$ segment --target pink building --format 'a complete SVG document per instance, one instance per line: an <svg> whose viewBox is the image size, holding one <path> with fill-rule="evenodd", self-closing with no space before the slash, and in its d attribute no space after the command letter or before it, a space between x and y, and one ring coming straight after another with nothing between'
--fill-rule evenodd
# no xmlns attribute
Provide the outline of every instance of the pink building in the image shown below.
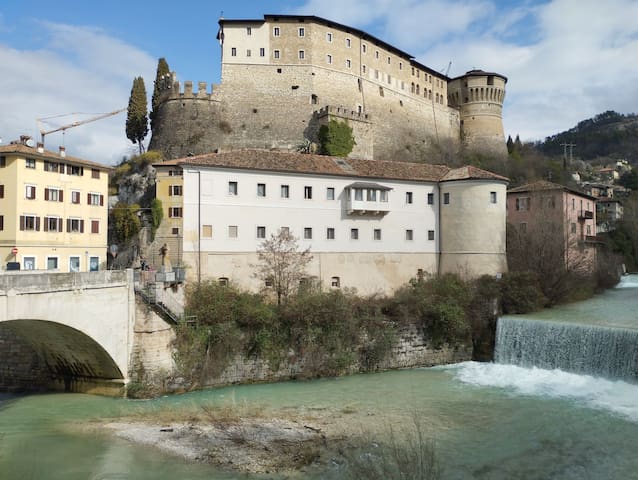
<svg viewBox="0 0 638 480"><path fill-rule="evenodd" d="M596 245L599 243L596 238L596 198L565 186L546 181L538 181L508 190L507 195L507 217L508 227L523 237L535 234L544 238L538 245L549 244L557 237L563 239L562 248L565 262L587 271L593 270L595 263Z"/></svg>

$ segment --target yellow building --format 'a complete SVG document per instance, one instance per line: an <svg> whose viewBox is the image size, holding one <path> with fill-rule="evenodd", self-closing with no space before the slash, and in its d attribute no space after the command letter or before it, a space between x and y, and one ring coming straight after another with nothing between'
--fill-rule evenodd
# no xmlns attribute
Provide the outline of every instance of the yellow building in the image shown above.
<svg viewBox="0 0 638 480"><path fill-rule="evenodd" d="M161 201L163 209L163 219L155 235L155 240L151 250L152 257L147 260L154 264L159 264L158 248L165 244L169 249L169 256L173 265L182 265L183 246L182 242L183 226L183 170L176 160L172 160L152 165L156 168L156 198Z"/></svg>
<svg viewBox="0 0 638 480"><path fill-rule="evenodd" d="M107 203L109 167L93 162L67 156L63 148L57 153L44 150L42 146L31 147L23 137L24 142L0 146L0 269L15 268L19 265L22 270L93 271L105 268L107 251L108 209Z"/></svg>

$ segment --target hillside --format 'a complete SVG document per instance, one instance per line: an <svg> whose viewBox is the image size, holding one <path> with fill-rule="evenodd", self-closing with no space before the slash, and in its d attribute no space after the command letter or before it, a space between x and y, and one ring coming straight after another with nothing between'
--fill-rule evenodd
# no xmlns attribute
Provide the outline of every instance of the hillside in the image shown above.
<svg viewBox="0 0 638 480"><path fill-rule="evenodd" d="M571 129L546 138L544 142L540 142L537 146L542 153L551 156L563 155L564 147L560 144L569 143L575 144L574 151L574 156L585 160L593 160L597 158L604 157L627 160L634 164L638 163L638 115L634 114L623 115L613 111L606 111L590 119L584 120Z"/></svg>

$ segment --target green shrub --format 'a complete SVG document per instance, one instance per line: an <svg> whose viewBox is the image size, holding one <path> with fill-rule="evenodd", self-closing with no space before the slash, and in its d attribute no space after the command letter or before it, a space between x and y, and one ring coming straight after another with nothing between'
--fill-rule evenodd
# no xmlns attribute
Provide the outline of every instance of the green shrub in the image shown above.
<svg viewBox="0 0 638 480"><path fill-rule="evenodd" d="M504 313L508 314L527 313L540 310L547 304L547 300L543 294L537 277L533 272L525 271L520 272L511 272L503 275L501 282L501 304Z"/></svg>
<svg viewBox="0 0 638 480"><path fill-rule="evenodd" d="M347 122L334 120L331 119L327 125L321 125L318 135L322 153L328 155L340 157L347 157L352 151L356 143L353 135L353 131Z"/></svg>

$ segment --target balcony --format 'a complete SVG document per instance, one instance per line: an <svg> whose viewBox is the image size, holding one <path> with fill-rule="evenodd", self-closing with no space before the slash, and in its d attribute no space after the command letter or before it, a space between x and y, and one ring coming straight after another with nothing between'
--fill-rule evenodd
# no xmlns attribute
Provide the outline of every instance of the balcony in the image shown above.
<svg viewBox="0 0 638 480"><path fill-rule="evenodd" d="M581 221L587 220L588 219L592 219L594 218L593 211L589 210L580 210L578 215L578 219Z"/></svg>
<svg viewBox="0 0 638 480"><path fill-rule="evenodd" d="M374 183L360 182L356 182L346 187L346 209L348 214L358 214L363 215L367 214L374 215L384 215L390 211L388 197L390 188Z"/></svg>

